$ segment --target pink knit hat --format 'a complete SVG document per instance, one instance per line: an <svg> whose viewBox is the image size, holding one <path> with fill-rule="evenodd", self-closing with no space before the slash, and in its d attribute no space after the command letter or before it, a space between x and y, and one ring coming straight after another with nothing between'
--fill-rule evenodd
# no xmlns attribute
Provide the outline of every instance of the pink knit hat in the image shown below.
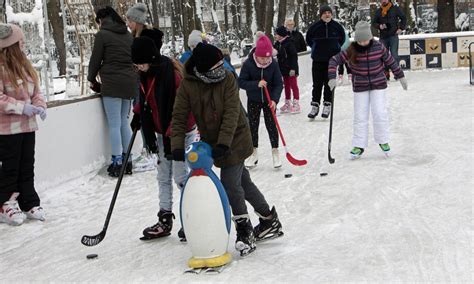
<svg viewBox="0 0 474 284"><path fill-rule="evenodd" d="M273 48L272 44L269 38L265 35L263 35L257 40L256 45L255 51L255 55L259 57L270 57L272 56Z"/></svg>
<svg viewBox="0 0 474 284"><path fill-rule="evenodd" d="M2 49L10 46L18 42L22 39L24 39L24 35L21 29L21 28L16 25L12 24L0 24L0 48Z"/></svg>

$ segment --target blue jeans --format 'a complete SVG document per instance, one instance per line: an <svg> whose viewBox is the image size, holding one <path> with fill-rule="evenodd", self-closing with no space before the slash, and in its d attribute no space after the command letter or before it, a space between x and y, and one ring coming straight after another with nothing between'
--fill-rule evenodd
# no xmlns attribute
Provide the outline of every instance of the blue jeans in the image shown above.
<svg viewBox="0 0 474 284"><path fill-rule="evenodd" d="M127 99L116 98L110 97L102 97L102 100L108 123L109 131L109 139L111 144L113 156L121 156L128 148L130 141L132 132L128 121L128 117L130 112L131 106L131 100Z"/></svg>
<svg viewBox="0 0 474 284"><path fill-rule="evenodd" d="M393 57L398 64L399 60L398 54L399 44L399 39L398 35L395 35L387 38L381 39L380 40L384 45L390 52ZM388 68L387 66L386 69Z"/></svg>
<svg viewBox="0 0 474 284"><path fill-rule="evenodd" d="M163 136L158 133L157 141L159 150L158 157L158 171L157 175L159 190L159 205L161 210L172 211L173 199L173 191L172 182L173 178L178 188L182 190L188 174L189 170L185 162L171 161L166 159L164 155ZM186 147L196 141L197 133L197 129L186 133L185 143Z"/></svg>

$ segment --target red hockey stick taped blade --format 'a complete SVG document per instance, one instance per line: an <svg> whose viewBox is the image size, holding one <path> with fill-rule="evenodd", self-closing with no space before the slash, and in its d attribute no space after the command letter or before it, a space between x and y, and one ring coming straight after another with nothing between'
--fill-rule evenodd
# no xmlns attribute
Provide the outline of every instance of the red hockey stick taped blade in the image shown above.
<svg viewBox="0 0 474 284"><path fill-rule="evenodd" d="M307 161L305 160L299 160L293 157L290 153L286 153L287 160L292 164L296 166L303 166L307 164Z"/></svg>

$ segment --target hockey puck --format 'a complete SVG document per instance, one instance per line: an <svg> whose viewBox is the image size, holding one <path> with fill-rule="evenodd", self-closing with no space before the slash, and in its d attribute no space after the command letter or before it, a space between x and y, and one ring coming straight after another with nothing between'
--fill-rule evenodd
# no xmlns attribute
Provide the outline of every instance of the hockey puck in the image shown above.
<svg viewBox="0 0 474 284"><path fill-rule="evenodd" d="M289 178L292 177L292 174L285 174L284 176L285 178Z"/></svg>
<svg viewBox="0 0 474 284"><path fill-rule="evenodd" d="M327 172L324 172L320 173L320 176L326 176L329 174Z"/></svg>
<svg viewBox="0 0 474 284"><path fill-rule="evenodd" d="M87 259L94 259L98 257L98 254L88 254L87 257Z"/></svg>

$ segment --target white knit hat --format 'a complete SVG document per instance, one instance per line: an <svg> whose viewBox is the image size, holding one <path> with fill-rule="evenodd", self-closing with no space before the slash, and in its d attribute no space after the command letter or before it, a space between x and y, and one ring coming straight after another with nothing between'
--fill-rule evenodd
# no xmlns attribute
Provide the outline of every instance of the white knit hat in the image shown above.
<svg viewBox="0 0 474 284"><path fill-rule="evenodd" d="M354 38L355 41L362 41L371 40L373 37L371 30L370 24L368 22L364 21L358 21L355 27Z"/></svg>
<svg viewBox="0 0 474 284"><path fill-rule="evenodd" d="M2 24L4 23L0 24L0 49L8 47L18 42L22 39L24 39L24 35L20 27L16 25L12 24Z"/></svg>
<svg viewBox="0 0 474 284"><path fill-rule="evenodd" d="M203 42L202 33L201 31L197 30L193 30L190 34L188 38L188 44L189 48L194 49L199 43Z"/></svg>

